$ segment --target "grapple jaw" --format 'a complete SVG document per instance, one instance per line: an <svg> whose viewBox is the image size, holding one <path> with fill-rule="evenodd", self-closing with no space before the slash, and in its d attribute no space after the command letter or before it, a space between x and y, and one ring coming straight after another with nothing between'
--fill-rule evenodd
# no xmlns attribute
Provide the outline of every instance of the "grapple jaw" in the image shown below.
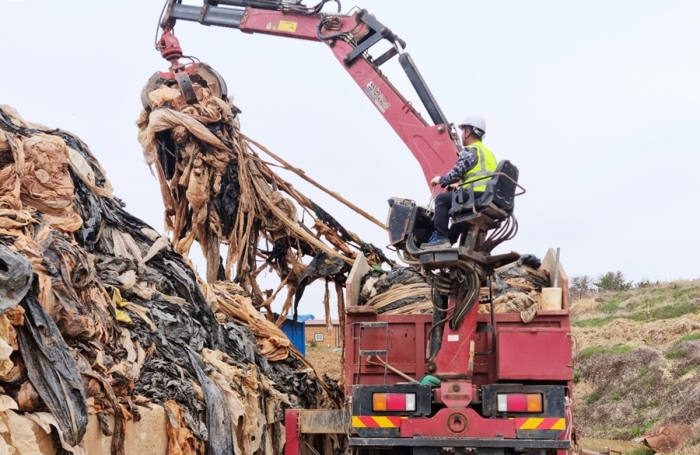
<svg viewBox="0 0 700 455"><path fill-rule="evenodd" d="M181 90L183 100L190 104L195 103L202 100L202 88L208 88L212 95L226 100L228 95L226 83L222 76L206 63L196 62L175 70L154 73L148 81L141 93L141 99L144 109L152 108L149 101L148 94L164 85Z"/></svg>
<svg viewBox="0 0 700 455"><path fill-rule="evenodd" d="M151 77L142 91L141 98L144 109L152 108L148 94L164 85L180 89L182 99L190 105L202 100L202 88L208 88L213 95L223 99L227 98L227 90L225 82L221 75L208 65L200 62L195 62L185 65L179 61L184 55L178 39L175 35L173 29L175 24L174 20L168 19L162 24L163 32L156 44L156 49L160 52L162 57L170 63L169 71L163 72L157 72Z"/></svg>

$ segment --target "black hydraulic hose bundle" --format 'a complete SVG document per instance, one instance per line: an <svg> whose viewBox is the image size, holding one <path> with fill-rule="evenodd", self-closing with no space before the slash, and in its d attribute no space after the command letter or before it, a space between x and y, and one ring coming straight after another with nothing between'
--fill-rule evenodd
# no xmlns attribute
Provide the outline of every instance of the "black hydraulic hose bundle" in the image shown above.
<svg viewBox="0 0 700 455"><path fill-rule="evenodd" d="M455 307L453 312L450 317L450 328L455 331L460 327L466 315L478 301L481 279L480 275L477 270L465 271L460 268L454 267L450 274L454 281L456 289Z"/></svg>
<svg viewBox="0 0 700 455"><path fill-rule="evenodd" d="M467 314L478 302L483 270L474 263L470 263L469 266L453 266L449 272L441 271L436 274L429 274L429 280L433 288L433 323L429 335L431 344L428 361L433 361L440 349L445 324L449 324L450 330L459 330ZM455 295L454 305L449 307L449 295Z"/></svg>

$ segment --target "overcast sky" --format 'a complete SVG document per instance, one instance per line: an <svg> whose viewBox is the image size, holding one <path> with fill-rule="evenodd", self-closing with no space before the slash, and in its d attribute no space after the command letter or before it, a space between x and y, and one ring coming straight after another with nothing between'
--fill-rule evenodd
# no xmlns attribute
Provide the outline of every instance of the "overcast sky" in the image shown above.
<svg viewBox="0 0 700 455"><path fill-rule="evenodd" d="M548 247L562 247L562 262L570 276L620 270L631 280L699 278L700 243L697 239L700 148L700 1L588 0L584 2L467 0L365 0L360 4L406 41L410 52L449 120L457 122L468 113L481 113L487 119L486 143L499 159L509 159L520 168L520 181L529 191L515 203L521 230L516 238L499 249L543 255ZM0 103L15 106L26 119L72 131L87 142L108 173L116 194L126 202L128 210L162 231L163 208L158 185L144 163L134 124L140 110L140 91L151 74L168 66L152 46L162 0L0 0L0 38L3 69L0 73ZM382 220L386 218L388 197L402 196L426 203L430 194L417 162L372 104L322 44L182 23L175 28L185 52L210 64L224 76L236 104L243 110L242 128L245 133ZM346 226L374 244L387 245L385 232L291 176L284 175ZM391 80L410 99L419 102L395 61L384 66ZM310 296L300 311L321 313L317 295ZM344 12L354 5L344 2Z"/></svg>

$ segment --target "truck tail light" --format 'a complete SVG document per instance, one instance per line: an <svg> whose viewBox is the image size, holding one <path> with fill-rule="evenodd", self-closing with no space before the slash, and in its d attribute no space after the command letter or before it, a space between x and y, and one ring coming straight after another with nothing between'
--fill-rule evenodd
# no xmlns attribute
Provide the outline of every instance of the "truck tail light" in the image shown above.
<svg viewBox="0 0 700 455"><path fill-rule="evenodd" d="M541 394L497 394L498 406L498 412L526 412L539 413L543 412L543 400Z"/></svg>
<svg viewBox="0 0 700 455"><path fill-rule="evenodd" d="M373 411L416 411L416 394L410 394L384 393L373 393L373 405L372 407Z"/></svg>

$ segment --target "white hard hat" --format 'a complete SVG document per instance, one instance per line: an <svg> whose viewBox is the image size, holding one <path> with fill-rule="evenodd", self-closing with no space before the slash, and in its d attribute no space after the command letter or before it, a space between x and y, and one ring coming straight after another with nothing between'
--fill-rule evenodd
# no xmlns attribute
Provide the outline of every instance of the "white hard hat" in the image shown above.
<svg viewBox="0 0 700 455"><path fill-rule="evenodd" d="M479 130L485 134L486 130L486 122L484 118L480 115L472 114L474 115L468 115L459 125L460 129L466 126L470 126L474 128Z"/></svg>

